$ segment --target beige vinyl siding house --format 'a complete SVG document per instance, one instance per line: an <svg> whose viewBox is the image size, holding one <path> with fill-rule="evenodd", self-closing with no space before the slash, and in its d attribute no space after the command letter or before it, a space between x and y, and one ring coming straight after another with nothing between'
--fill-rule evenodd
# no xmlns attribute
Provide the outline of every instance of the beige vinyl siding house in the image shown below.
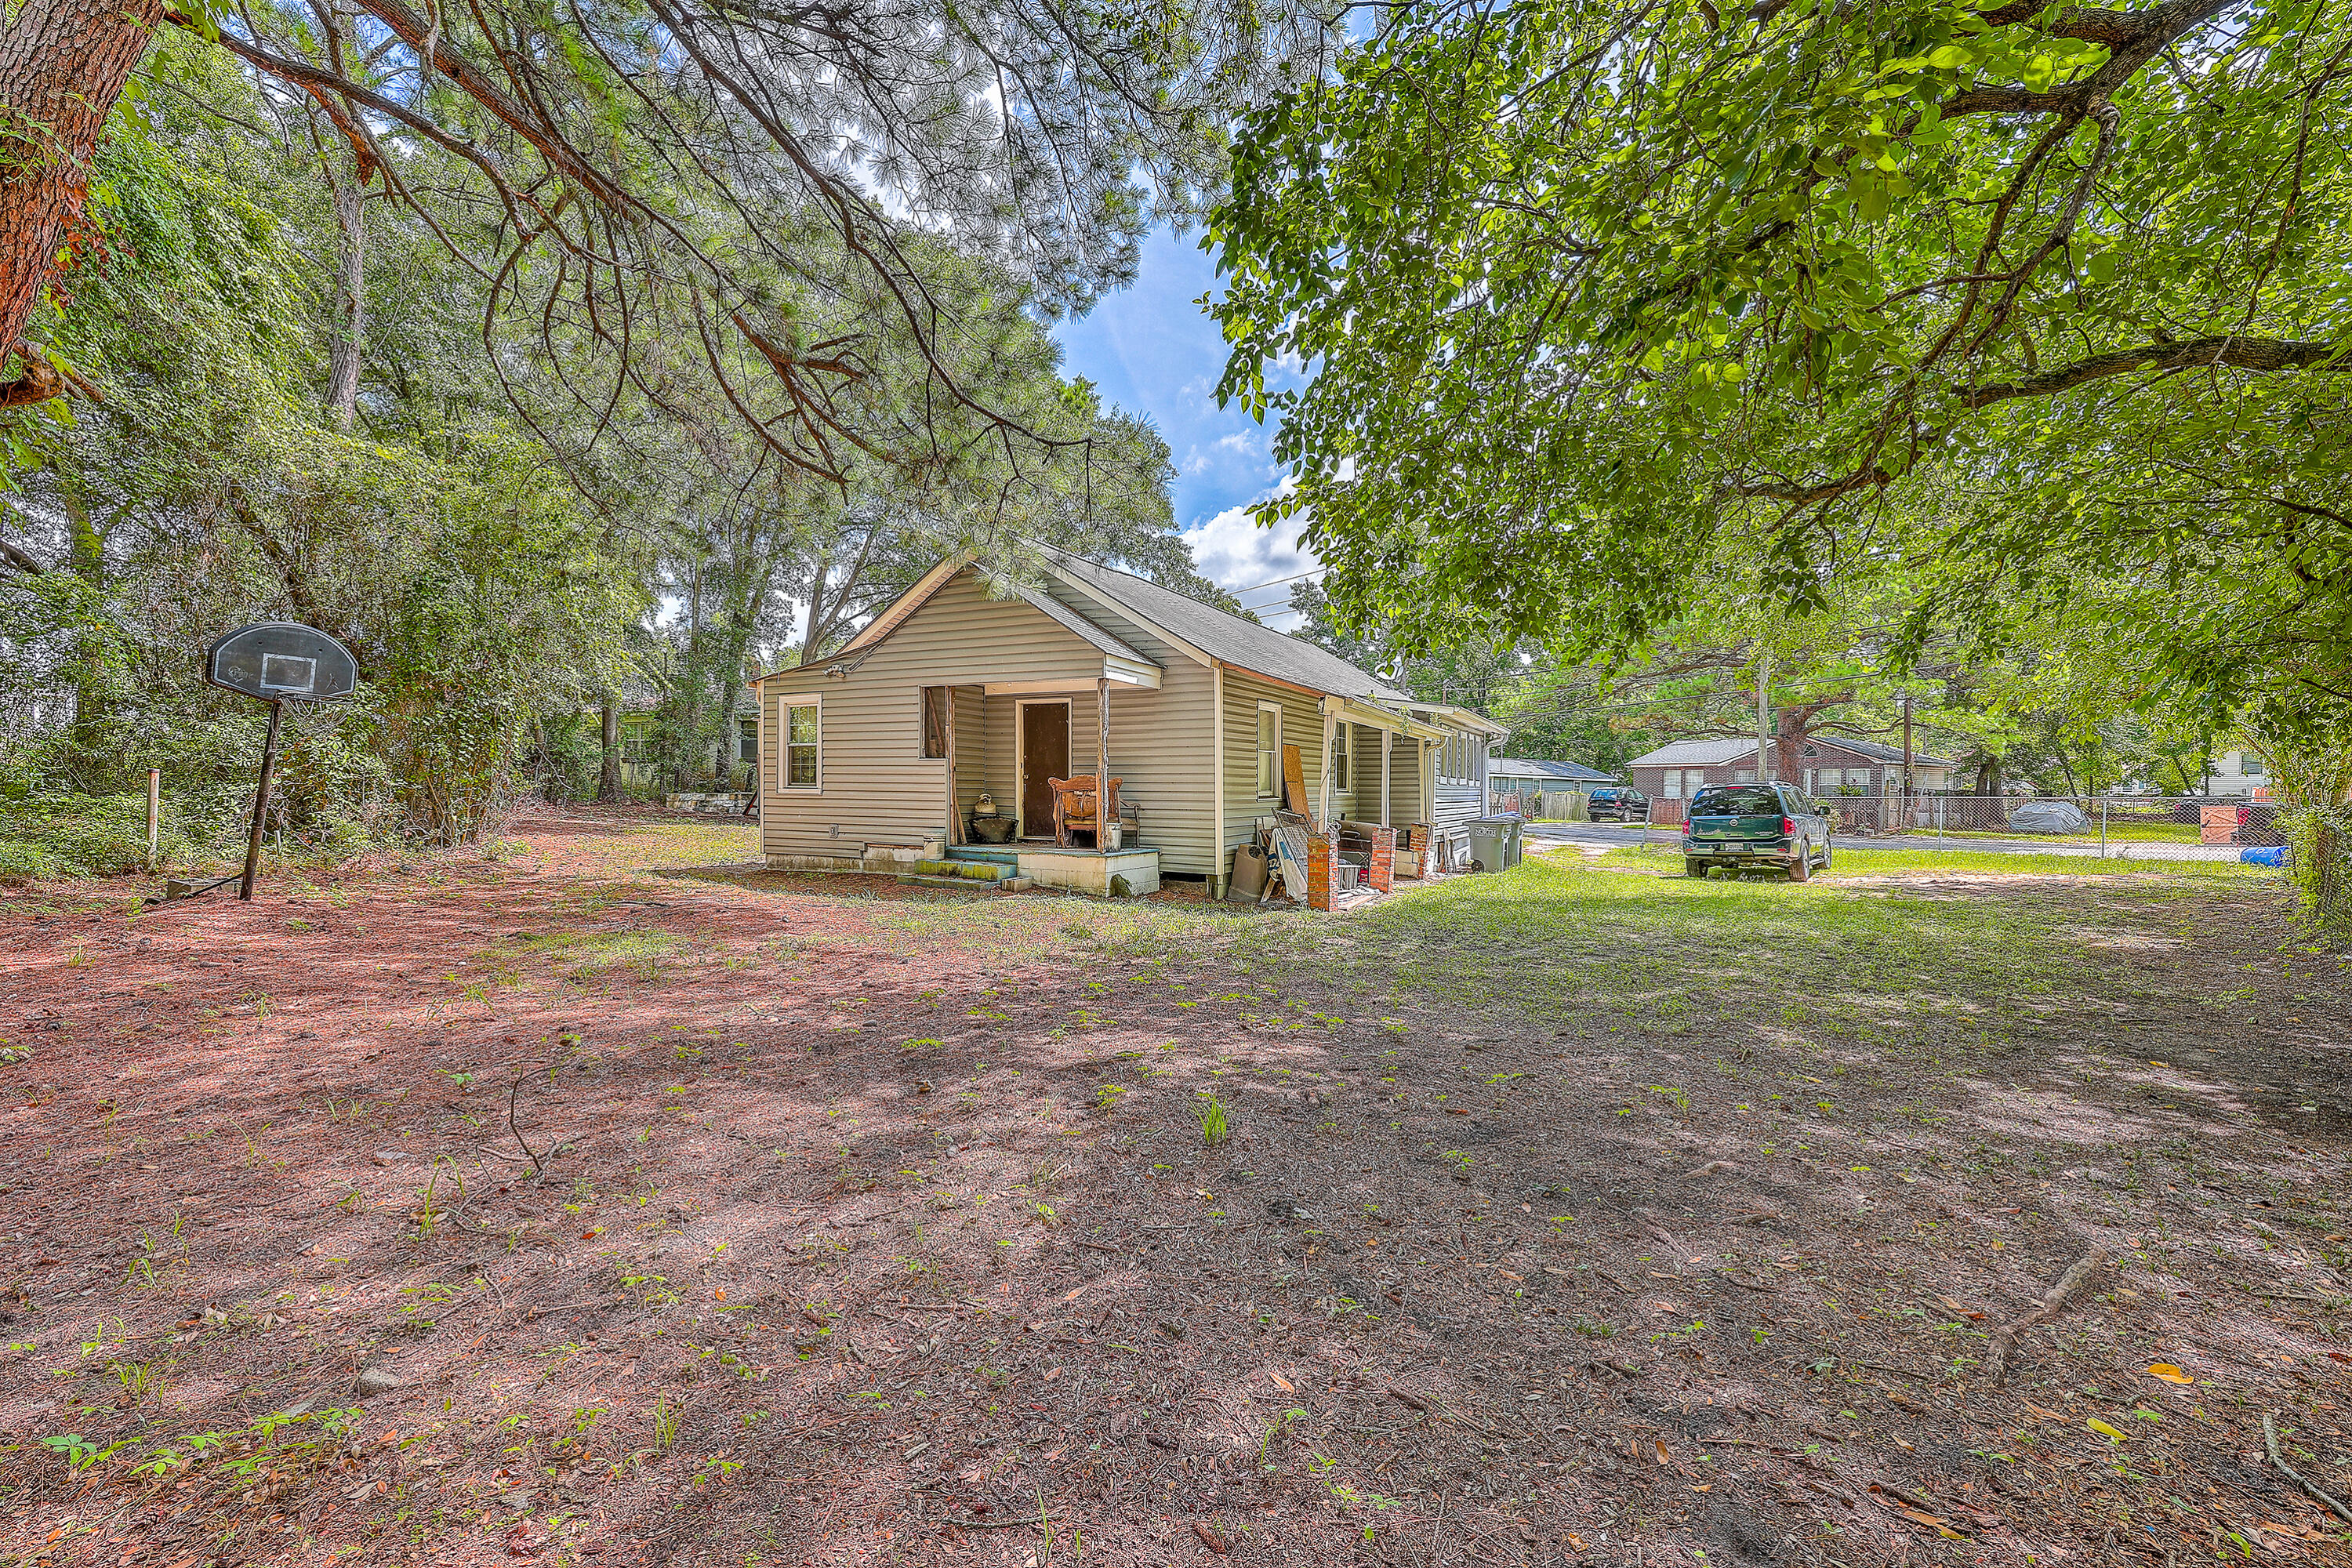
<svg viewBox="0 0 2352 1568"><path fill-rule="evenodd" d="M1148 890L1164 878L1197 880L1222 891L1234 851L1281 806L1281 745L1297 747L1311 814L1319 824L1348 817L1403 826L1418 823L1434 788L1431 757L1442 746L1481 756L1498 727L1462 710L1430 710L1324 650L1106 566L1048 551L1046 581L1013 597L994 598L968 562L944 561L830 659L761 677L762 850L777 868L848 868L916 852L955 859L1017 860L1023 875L1069 887L1108 885L1108 870L1081 861L1108 854L1132 890ZM1109 772L1139 815L1135 846L1054 845L1046 777L1096 773L1106 731ZM1016 843L999 848L963 843L972 810L983 795L1018 820Z"/></svg>

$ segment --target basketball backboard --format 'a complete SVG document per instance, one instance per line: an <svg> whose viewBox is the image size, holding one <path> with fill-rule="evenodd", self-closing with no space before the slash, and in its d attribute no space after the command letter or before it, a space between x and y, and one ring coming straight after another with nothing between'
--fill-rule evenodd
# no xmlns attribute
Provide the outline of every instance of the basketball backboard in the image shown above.
<svg viewBox="0 0 2352 1568"><path fill-rule="evenodd" d="M210 684L263 700L336 700L352 696L357 678L356 658L336 639L299 623L267 622L245 626L217 639L207 651L205 677Z"/></svg>

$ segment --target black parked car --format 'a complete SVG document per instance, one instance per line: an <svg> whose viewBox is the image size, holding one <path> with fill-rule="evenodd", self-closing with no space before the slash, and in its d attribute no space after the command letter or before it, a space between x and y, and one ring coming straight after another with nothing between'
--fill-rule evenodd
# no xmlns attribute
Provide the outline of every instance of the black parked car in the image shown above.
<svg viewBox="0 0 2352 1568"><path fill-rule="evenodd" d="M1588 817L1592 821L1647 822L1650 800L1643 793L1629 787L1605 786L1592 791L1588 798Z"/></svg>

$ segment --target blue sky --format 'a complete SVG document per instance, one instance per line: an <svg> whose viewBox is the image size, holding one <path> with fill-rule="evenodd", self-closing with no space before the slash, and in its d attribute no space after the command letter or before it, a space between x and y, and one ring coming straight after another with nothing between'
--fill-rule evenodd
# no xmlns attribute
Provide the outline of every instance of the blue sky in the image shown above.
<svg viewBox="0 0 2352 1568"><path fill-rule="evenodd" d="M1203 575L1236 591L1307 570L1316 564L1286 530L1280 534L1255 527L1241 509L1274 491L1283 475L1267 456L1268 433L1237 407L1218 408L1213 391L1224 364L1225 346L1217 326L1195 303L1216 284L1210 257L1196 247L1196 236L1178 237L1163 226L1145 241L1136 284L1103 300L1086 319L1060 323L1054 334L1065 350L1064 372L1094 382L1108 401L1150 418L1171 446L1178 474L1173 491L1175 511ZM1244 595L1252 608L1286 604L1285 585Z"/></svg>

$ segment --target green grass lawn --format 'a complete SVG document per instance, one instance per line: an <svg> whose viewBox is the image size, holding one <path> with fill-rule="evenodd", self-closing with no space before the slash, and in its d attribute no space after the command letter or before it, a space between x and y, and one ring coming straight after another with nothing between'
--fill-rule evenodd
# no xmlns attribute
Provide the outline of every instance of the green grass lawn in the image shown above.
<svg viewBox="0 0 2352 1568"><path fill-rule="evenodd" d="M2116 957L2119 940L2139 953L2193 944L2219 899L2266 910L2283 899L2278 872L2231 863L2147 863L1963 853L1839 851L1836 873L1800 885L1761 877L1685 879L1672 847L1634 846L1591 858L1568 853L1530 859L1507 875L1455 878L1376 907L1345 923L1343 942L1305 923L1265 928L1236 945L1273 968L1308 963L1367 992L1444 998L1473 1009L1498 1005L1559 1028L1748 1040L1759 1026L1829 1048L1869 1050L1894 1063L1962 1059L1995 1047L2004 1029L2059 1008L2110 1009L2204 1000Z"/></svg>
<svg viewBox="0 0 2352 1568"><path fill-rule="evenodd" d="M2283 870L2230 860L2170 861L2010 852L1895 848L1858 849L1837 847L1832 871L1815 873L1816 879L1909 873L1957 873L2022 876L2165 876L2231 879L2284 877ZM1644 844L1609 850L1602 859L1651 864L1679 876L1683 858L1676 845Z"/></svg>

